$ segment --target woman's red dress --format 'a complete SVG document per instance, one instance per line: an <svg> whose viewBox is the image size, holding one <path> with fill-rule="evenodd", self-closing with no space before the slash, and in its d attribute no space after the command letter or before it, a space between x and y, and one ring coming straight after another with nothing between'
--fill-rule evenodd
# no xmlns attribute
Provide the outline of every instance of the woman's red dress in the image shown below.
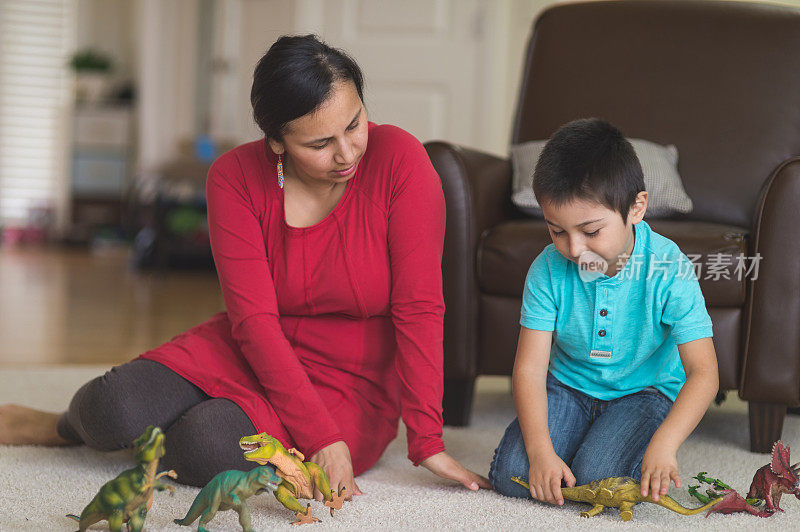
<svg viewBox="0 0 800 532"><path fill-rule="evenodd" d="M311 227L295 228L285 222L282 188L277 184L276 159L264 139L239 146L221 156L211 167L206 184L211 245L227 310L140 357L160 362L200 387L210 396L229 398L243 409L259 432L266 432L309 456L339 439L348 443L356 475L373 466L396 433L400 415L407 427L409 458L415 464L442 450L443 304L441 266L446 208L440 181L421 144L407 132L393 126L369 124L368 146L339 203L327 217Z"/></svg>

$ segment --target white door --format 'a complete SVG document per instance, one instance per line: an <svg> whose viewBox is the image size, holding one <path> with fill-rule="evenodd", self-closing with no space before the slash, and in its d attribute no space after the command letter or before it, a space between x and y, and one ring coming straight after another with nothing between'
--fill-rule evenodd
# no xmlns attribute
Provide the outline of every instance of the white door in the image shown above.
<svg viewBox="0 0 800 532"><path fill-rule="evenodd" d="M295 17L295 32L316 32L330 45L344 49L354 57L364 72L366 83L365 98L370 120L380 123L390 123L406 129L422 141L441 139L490 151L505 152L507 137L503 118L505 86L504 62L491 61L506 44L502 29L506 13L501 3L477 0L299 0Z"/></svg>

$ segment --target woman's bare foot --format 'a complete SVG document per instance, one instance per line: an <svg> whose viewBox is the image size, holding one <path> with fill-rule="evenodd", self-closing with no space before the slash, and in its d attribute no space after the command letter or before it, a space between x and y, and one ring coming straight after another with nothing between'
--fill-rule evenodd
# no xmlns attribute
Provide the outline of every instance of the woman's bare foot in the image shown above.
<svg viewBox="0 0 800 532"><path fill-rule="evenodd" d="M51 446L74 445L74 443L61 437L57 431L57 424L61 414L42 411L14 404L0 405L0 444L7 445L38 445Z"/></svg>

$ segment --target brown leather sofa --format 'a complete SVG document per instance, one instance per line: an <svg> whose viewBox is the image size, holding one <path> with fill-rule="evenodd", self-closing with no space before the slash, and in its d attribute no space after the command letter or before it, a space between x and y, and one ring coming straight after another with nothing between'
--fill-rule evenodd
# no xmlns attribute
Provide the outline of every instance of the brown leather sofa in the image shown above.
<svg viewBox="0 0 800 532"><path fill-rule="evenodd" d="M598 116L613 122L628 136L678 146L680 175L694 205L693 213L662 219L646 218L655 231L675 241L686 254L701 254L701 268L713 254L762 256L757 270L740 281L729 268L729 279L711 280L700 270L701 286L713 324L722 390L736 390L749 404L751 451L768 452L781 433L786 408L800 405L800 56L800 10L735 2L631 0L564 4L546 9L535 23L527 54L511 143L548 138L560 125L577 118ZM524 215L511 204L511 168L509 160L442 142L425 144L443 183L448 210L443 268L445 284L445 422L459 426L468 423L474 382L478 375L510 375L515 354L523 281L531 261L550 241L544 221Z"/></svg>

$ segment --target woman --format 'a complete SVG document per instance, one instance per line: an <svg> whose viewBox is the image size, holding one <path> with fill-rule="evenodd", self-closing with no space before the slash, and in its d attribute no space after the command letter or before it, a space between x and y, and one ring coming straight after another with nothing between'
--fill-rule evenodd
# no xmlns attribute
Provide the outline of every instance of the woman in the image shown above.
<svg viewBox="0 0 800 532"><path fill-rule="evenodd" d="M372 467L396 434L399 416L408 428L409 459L442 477L455 480L473 490L490 487L486 479L466 469L445 452L441 434L443 300L440 268L446 212L440 182L420 142L394 126L369 124L364 106L362 73L351 58L310 36L280 38L268 51L255 70L251 96L255 120L266 136L226 153L213 164L206 182L211 243L227 311L83 386L74 397L67 412L60 416L9 404L0 410L0 443L85 444L104 451L125 447L151 423L165 429L168 451L160 466L177 471L181 482L200 487L222 469L250 469L254 464L244 461L237 444L239 437L265 431L324 467L333 487L360 495L354 476Z"/></svg>

